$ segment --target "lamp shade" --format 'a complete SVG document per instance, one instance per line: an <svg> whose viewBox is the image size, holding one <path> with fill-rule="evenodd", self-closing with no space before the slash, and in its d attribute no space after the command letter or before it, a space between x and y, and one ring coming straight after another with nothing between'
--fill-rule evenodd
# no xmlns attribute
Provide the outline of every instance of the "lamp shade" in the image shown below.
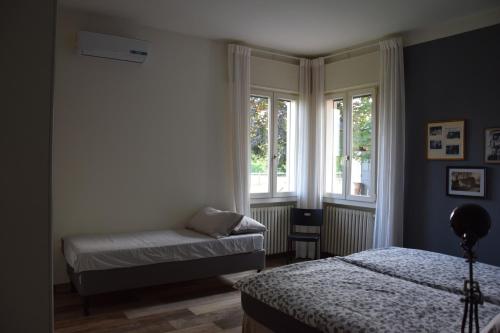
<svg viewBox="0 0 500 333"><path fill-rule="evenodd" d="M455 208L451 214L450 219L451 226L458 237L462 238L467 246L473 247L477 241L487 235L491 226L491 219L489 213L481 206L474 204L465 204Z"/></svg>

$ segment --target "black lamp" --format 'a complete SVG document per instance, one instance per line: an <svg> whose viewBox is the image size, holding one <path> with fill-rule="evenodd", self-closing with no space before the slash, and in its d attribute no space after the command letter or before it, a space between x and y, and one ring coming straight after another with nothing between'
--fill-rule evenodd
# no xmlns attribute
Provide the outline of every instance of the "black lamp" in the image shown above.
<svg viewBox="0 0 500 333"><path fill-rule="evenodd" d="M465 204L454 209L450 217L451 226L457 236L461 238L461 246L464 251L464 255L469 265L469 279L464 281L464 298L461 299L464 304L464 313L462 321L462 333L464 333L468 317L469 321L469 333L473 333L473 322L475 322L476 332L479 332L478 305L483 303L483 297L480 290L478 282L474 282L473 269L473 264L476 258L473 248L478 240L486 236L491 226L491 220L490 216L486 210L480 206L475 204Z"/></svg>

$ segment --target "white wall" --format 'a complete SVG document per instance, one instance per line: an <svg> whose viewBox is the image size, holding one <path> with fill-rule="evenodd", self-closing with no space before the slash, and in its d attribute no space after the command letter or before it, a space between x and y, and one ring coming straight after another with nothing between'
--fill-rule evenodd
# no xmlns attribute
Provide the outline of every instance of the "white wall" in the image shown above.
<svg viewBox="0 0 500 333"><path fill-rule="evenodd" d="M276 89L285 90L292 92L298 92L299 88L299 68L298 64L293 64L269 59L253 56L251 60L251 84L254 86Z"/></svg>
<svg viewBox="0 0 500 333"><path fill-rule="evenodd" d="M359 86L369 84L378 84L379 80L379 51L356 56L351 58L340 60L325 65L325 91L331 91Z"/></svg>
<svg viewBox="0 0 500 333"><path fill-rule="evenodd" d="M60 251L60 237L74 234L116 232L168 228L180 226L198 209L207 204L224 209L231 208L228 164L225 157L227 142L225 123L226 97L226 46L222 43L136 26L130 22L106 17L93 16L61 9L58 22L56 58L53 153L53 224L55 260L54 264L55 284L66 281L63 258ZM137 64L76 55L75 36L80 29L148 40L152 42L152 51L145 64Z"/></svg>

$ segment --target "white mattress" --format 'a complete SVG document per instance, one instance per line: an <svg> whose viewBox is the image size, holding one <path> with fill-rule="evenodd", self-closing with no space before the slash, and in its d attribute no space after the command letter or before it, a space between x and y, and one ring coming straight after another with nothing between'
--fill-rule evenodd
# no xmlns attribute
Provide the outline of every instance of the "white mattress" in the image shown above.
<svg viewBox="0 0 500 333"><path fill-rule="evenodd" d="M252 234L236 235L218 239L186 229L166 230L116 234L72 236L64 238L64 253L66 260L76 273L93 270L102 270L137 266L176 261L189 260L251 252L263 249L263 234Z"/></svg>

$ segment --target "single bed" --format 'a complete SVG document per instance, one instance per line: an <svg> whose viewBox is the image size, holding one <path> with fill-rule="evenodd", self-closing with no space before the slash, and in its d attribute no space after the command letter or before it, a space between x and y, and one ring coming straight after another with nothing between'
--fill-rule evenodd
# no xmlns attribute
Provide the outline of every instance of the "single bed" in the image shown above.
<svg viewBox="0 0 500 333"><path fill-rule="evenodd" d="M242 304L245 314L245 331L262 332L271 331L280 332L460 332L463 306L460 300L466 263L463 259L422 251L397 248L391 248L364 252L351 256L313 261L281 267L238 281L235 287L242 291ZM484 328L500 313L498 281L500 277L500 267L478 264L477 276L486 299L479 312L480 326Z"/></svg>
<svg viewBox="0 0 500 333"><path fill-rule="evenodd" d="M63 239L63 251L67 264L67 271L72 285L83 298L84 313L88 314L88 296L108 292L203 278L249 270L262 270L265 266L265 252L263 248L263 234L254 233L215 238L189 229L178 229L116 234L88 235L67 237Z"/></svg>

